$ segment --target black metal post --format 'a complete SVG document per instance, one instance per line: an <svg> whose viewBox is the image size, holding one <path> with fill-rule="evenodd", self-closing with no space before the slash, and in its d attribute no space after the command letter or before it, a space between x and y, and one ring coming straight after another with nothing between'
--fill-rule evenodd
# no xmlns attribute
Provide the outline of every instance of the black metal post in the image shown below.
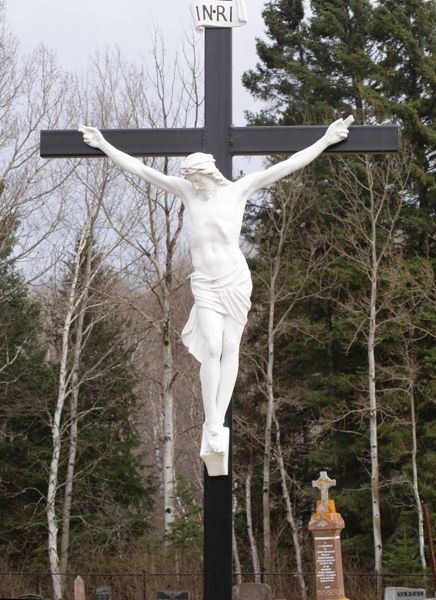
<svg viewBox="0 0 436 600"><path fill-rule="evenodd" d="M232 121L232 29L216 29L207 28L205 34L205 71L207 75L205 82L205 110L206 152L213 154L218 167L225 177L232 180L232 159L229 138ZM230 434L229 465L229 476L209 477L204 469L204 600L231 600L232 592L232 479L231 438ZM226 425L231 428L231 407L226 414Z"/></svg>

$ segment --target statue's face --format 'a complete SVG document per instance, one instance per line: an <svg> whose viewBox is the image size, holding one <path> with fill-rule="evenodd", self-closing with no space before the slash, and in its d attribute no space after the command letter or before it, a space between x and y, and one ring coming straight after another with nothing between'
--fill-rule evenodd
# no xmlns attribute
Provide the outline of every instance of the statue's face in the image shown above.
<svg viewBox="0 0 436 600"><path fill-rule="evenodd" d="M213 183L213 179L209 173L202 171L195 171L184 176L189 181L190 181L196 191L205 190L210 188L211 183Z"/></svg>

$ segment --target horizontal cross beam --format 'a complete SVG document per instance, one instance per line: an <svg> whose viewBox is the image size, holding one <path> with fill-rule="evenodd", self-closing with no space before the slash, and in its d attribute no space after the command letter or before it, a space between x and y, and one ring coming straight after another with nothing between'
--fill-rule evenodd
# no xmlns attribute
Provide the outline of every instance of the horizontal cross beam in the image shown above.
<svg viewBox="0 0 436 600"><path fill-rule="evenodd" d="M103 136L113 145L120 150L134 156L183 156L201 150L204 145L204 130L200 128L187 128L161 129L102 129ZM40 135L40 153L42 158L67 158L94 157L105 156L100 150L91 147L84 143L82 134L73 130L41 130Z"/></svg>
<svg viewBox="0 0 436 600"><path fill-rule="evenodd" d="M130 155L141 156L184 156L197 151L206 151L206 128L186 128L158 129L114 129L102 130L103 135L111 144ZM231 127L229 133L231 155L265 155L277 153L294 153L310 145L322 136L327 128L322 126L261 126L259 127ZM357 153L392 152L398 151L398 128L394 126L351 126L349 138L329 148L325 152ZM45 158L63 158L104 156L102 152L89 146L84 143L82 134L69 130L42 130L41 135L41 156Z"/></svg>
<svg viewBox="0 0 436 600"><path fill-rule="evenodd" d="M322 137L326 130L326 126L261 126L253 127L232 127L230 137L231 151L232 155L267 155L277 153L293 153L308 147ZM394 126L378 126L351 126L349 136L346 140L327 148L325 152L332 153L378 153L395 152L399 150L398 128Z"/></svg>

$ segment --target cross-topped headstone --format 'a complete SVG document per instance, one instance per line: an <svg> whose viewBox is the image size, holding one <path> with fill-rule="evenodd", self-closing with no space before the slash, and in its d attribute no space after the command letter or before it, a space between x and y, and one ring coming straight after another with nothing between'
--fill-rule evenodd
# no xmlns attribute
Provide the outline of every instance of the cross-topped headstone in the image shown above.
<svg viewBox="0 0 436 600"><path fill-rule="evenodd" d="M309 524L309 529L314 536L315 554L316 600L345 600L344 583L340 535L345 525L341 515L336 510L334 501L329 499L328 492L330 488L336 485L336 481L329 478L326 471L321 471L318 479L312 482L312 487L318 488L321 492L321 500L316 501L316 511L312 514Z"/></svg>
<svg viewBox="0 0 436 600"><path fill-rule="evenodd" d="M232 28L205 28L205 82L204 127L200 128L102 130L104 137L112 144L128 154L138 156L183 156L200 151L212 154L220 171L228 179L232 179L232 157L239 155L267 155L277 153L294 153L312 144L324 134L326 127L314 126L234 127L232 121ZM228 476L209 477L205 471L204 494L204 600L232 600L232 496L231 455L230 451ZM354 153L393 152L398 150L398 128L391 126L351 126L348 139L328 148L326 152ZM76 131L41 131L41 156L47 158L63 158L104 156L102 152L85 144L82 135ZM226 418L226 425L230 426L232 412L229 408Z"/></svg>
<svg viewBox="0 0 436 600"><path fill-rule="evenodd" d="M326 471L320 471L320 477L316 480L312 481L312 487L320 489L321 495L321 502L326 503L329 499L328 492L330 488L336 486L336 481L329 478Z"/></svg>

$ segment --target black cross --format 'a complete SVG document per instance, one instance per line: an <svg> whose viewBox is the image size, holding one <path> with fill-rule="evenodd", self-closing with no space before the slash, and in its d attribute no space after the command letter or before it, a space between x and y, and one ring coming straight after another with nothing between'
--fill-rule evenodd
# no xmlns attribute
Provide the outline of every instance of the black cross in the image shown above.
<svg viewBox="0 0 436 600"><path fill-rule="evenodd" d="M231 28L215 29L207 26L205 33L205 110L203 128L165 129L138 129L102 130L104 137L112 144L129 155L146 156L184 156L193 152L202 151L213 155L220 170L227 179L232 179L232 157L238 155L266 155L276 153L293 153L310 145L322 136L326 128L319 126L285 127L232 127L232 32ZM229 477L209 477L205 471L204 494L204 600L232 600L232 493L231 456L230 452L229 467ZM346 153L393 152L398 150L398 129L393 126L355 126L350 128L350 134L347 140L328 148L325 152L337 152ZM100 151L86 145L81 134L74 130L41 131L41 156L47 158L91 157L104 156ZM225 419L229 426L231 419L231 409Z"/></svg>

